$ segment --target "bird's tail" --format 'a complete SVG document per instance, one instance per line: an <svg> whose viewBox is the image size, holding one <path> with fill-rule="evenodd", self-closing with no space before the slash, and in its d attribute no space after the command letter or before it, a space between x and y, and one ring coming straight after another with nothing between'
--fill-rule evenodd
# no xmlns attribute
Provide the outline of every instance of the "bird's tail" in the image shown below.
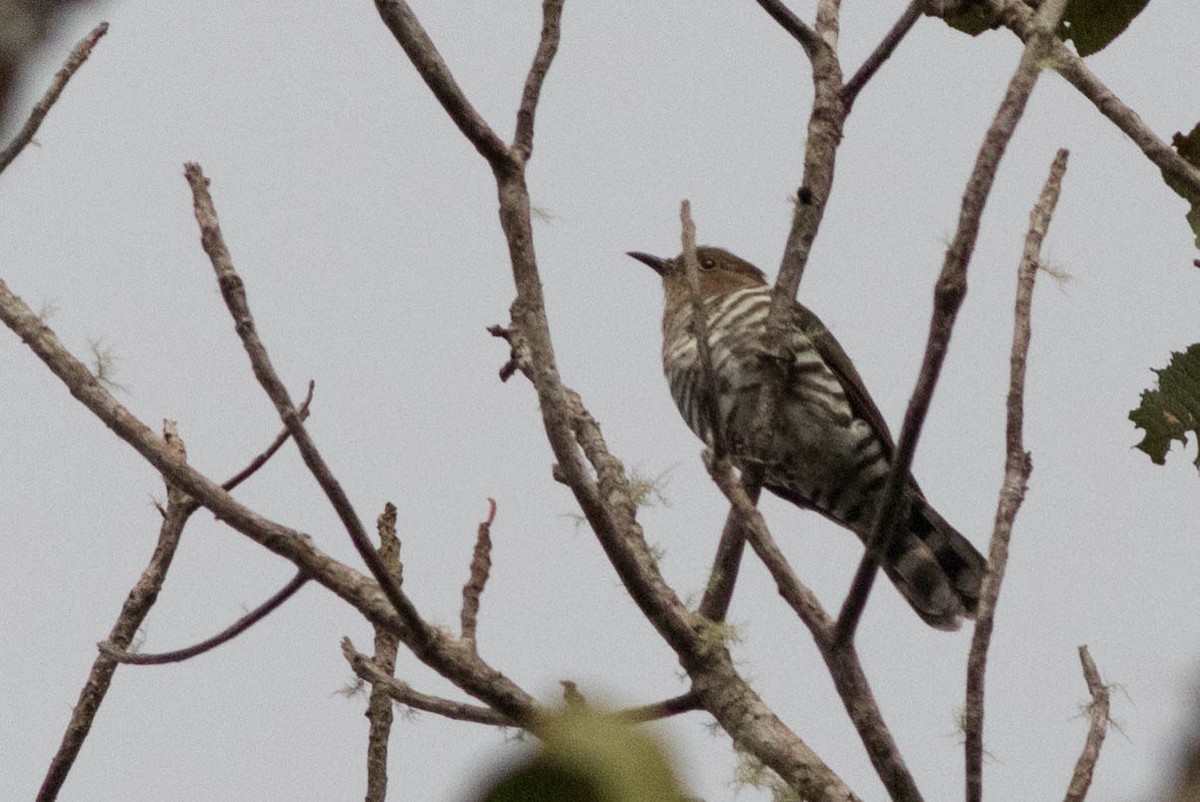
<svg viewBox="0 0 1200 802"><path fill-rule="evenodd" d="M909 511L905 524L897 531L893 542L881 561L885 572L920 617L933 627L945 630L958 630L961 618L974 618L978 605L983 577L987 568L987 561L969 542L931 507L914 487L906 492Z"/></svg>

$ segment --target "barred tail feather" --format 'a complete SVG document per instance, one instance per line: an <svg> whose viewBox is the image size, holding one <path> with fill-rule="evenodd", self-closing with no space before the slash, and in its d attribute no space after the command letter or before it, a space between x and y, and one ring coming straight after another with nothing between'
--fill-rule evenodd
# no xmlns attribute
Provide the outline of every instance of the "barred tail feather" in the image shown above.
<svg viewBox="0 0 1200 802"><path fill-rule="evenodd" d="M977 610L986 561L970 542L948 523L913 489L910 510L906 524L883 559L883 567L898 589L922 619L936 628L950 630L958 629L961 617L973 618Z"/></svg>

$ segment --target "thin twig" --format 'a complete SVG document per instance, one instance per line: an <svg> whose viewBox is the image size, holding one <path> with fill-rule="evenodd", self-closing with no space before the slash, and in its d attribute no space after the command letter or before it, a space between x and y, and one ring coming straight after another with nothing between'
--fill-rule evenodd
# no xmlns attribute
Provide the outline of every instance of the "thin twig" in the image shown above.
<svg viewBox="0 0 1200 802"><path fill-rule="evenodd" d="M1030 214L1030 222L1018 271L1007 407L1005 470L989 552L989 566L982 583L976 623L968 658L964 720L966 798L973 802L982 799L983 731L986 658L994 623L994 613L1008 559L1008 548L1015 518L1023 500L1032 467L1031 459L1023 444L1024 394L1027 358L1031 334L1031 301L1043 242L1059 197L1069 153L1061 148L1052 163L1048 177Z"/></svg>
<svg viewBox="0 0 1200 802"><path fill-rule="evenodd" d="M1088 707L1090 722L1084 747L1077 761L1065 798L1065 802L1082 802L1086 797L1106 734L1110 721L1110 689L1102 682L1097 668L1086 646L1082 645L1079 650L1083 673L1092 701Z"/></svg>
<svg viewBox="0 0 1200 802"><path fill-rule="evenodd" d="M696 692L690 691L687 693L651 704L638 706L618 711L614 714L634 723L641 723L659 720L692 711L704 709Z"/></svg>
<svg viewBox="0 0 1200 802"><path fill-rule="evenodd" d="M167 480L167 503L156 546L149 562L124 602L121 611L108 636L107 642L127 649L156 601L178 546L186 522L200 505L172 483ZM109 688L118 662L102 650L95 659L87 680L81 690L62 740L51 762L37 797L38 802L49 802L56 799L80 751ZM169 449L180 459L186 459L185 449L173 421L164 421L164 439Z"/></svg>
<svg viewBox="0 0 1200 802"><path fill-rule="evenodd" d="M732 595L740 569L746 538L742 525L743 517L731 507L724 524L703 596L696 612L710 621L719 622L724 620L732 599ZM756 504L761 493L762 471L752 464L742 470L742 486L744 495L751 504Z"/></svg>
<svg viewBox="0 0 1200 802"><path fill-rule="evenodd" d="M380 668L375 661L356 650L349 638L342 638L343 655L356 675L365 682L386 691L392 700L412 708L451 719L493 726L514 727L523 725L487 707L460 702L420 692ZM662 719L703 708L699 698L693 691L657 702L613 711L610 714L633 723L643 723ZM574 691L573 682L563 684Z"/></svg>
<svg viewBox="0 0 1200 802"><path fill-rule="evenodd" d="M75 45L64 64L57 72L50 86L32 110L25 124L12 140L0 153L0 172L4 171L9 165L32 140L50 110L57 101L71 78L87 59L95 45L108 32L108 22L102 22Z"/></svg>
<svg viewBox="0 0 1200 802"><path fill-rule="evenodd" d="M364 681L372 685L373 689L384 691L395 701L413 708L451 719L495 726L523 726L516 721L488 707L459 702L419 692L382 669L370 658L356 650L349 638L342 638L342 652L354 673Z"/></svg>
<svg viewBox="0 0 1200 802"><path fill-rule="evenodd" d="M304 426L285 386L273 368L265 347L258 335L248 304L243 282L237 272L223 238L206 178L199 164L189 162L185 167L185 175L192 189L195 215L201 231L201 241L216 274L221 292L249 358L254 374L292 435L303 460L330 502L359 554L411 633L411 647L419 653L428 648L431 638L429 628L409 599L395 583L381 561L348 497L319 452Z"/></svg>
<svg viewBox="0 0 1200 802"><path fill-rule="evenodd" d="M496 515L497 507L495 500L488 497L489 510L487 518L478 525L476 539L469 571L469 578L462 591L463 601L460 615L461 637L473 651L477 648L476 639L477 621L481 596L489 577L491 566L490 554L491 548L490 529Z"/></svg>
<svg viewBox="0 0 1200 802"><path fill-rule="evenodd" d="M151 654L129 651L113 642L111 638L98 644L99 650L115 662L133 665L161 665L181 662L205 653L233 639L263 619L294 595L309 579L299 571L289 582L261 605L240 618L233 624L216 635L185 648L168 652Z"/></svg>
<svg viewBox="0 0 1200 802"><path fill-rule="evenodd" d="M512 169L513 158L506 144L493 131L464 95L434 44L407 3L402 0L376 0L376 7L382 19L446 112L463 134L495 169ZM532 108L529 117L532 126Z"/></svg>
<svg viewBox="0 0 1200 802"><path fill-rule="evenodd" d="M966 291L967 269L976 241L983 209L1005 150L1014 132L1038 77L1045 54L1057 40L1054 32L1067 0L1044 0L1039 13L1041 35L1031 39L1027 45L995 117L984 138L964 195L956 234L947 251L934 293L934 308L925 353L914 391L909 403L889 474L877 508L868 545L839 616L837 641L844 644L852 639L876 574L878 554L883 553L891 537L902 491L908 482L913 456L949 344L956 317Z"/></svg>
<svg viewBox="0 0 1200 802"><path fill-rule="evenodd" d="M690 298L692 335L696 341L700 375L698 403L707 429L707 444L718 460L724 456L726 447L718 409L716 393L717 384L713 367L706 308L700 286L699 267L696 251L696 228L690 213L690 202L685 199L680 205L682 253Z"/></svg>
<svg viewBox="0 0 1200 802"><path fill-rule="evenodd" d="M221 484L226 491L231 491L259 470L287 441L291 436L290 430L285 426L270 445L241 471ZM297 411L299 419L303 421L307 419L316 383L310 380L308 386L306 396Z"/></svg>
<svg viewBox="0 0 1200 802"><path fill-rule="evenodd" d="M857 96L863 87L890 56L919 19L928 0L911 0L909 5L872 53L842 88L840 94L845 110L848 115Z"/></svg>
<svg viewBox="0 0 1200 802"><path fill-rule="evenodd" d="M366 802L385 802L387 795L389 738L394 717L392 700L386 689L374 684L370 693L366 715L369 722L369 733L367 755L367 785ZM398 587L403 583L403 568L400 558L400 542L396 534L397 508L389 501L377 521L377 531L380 543L376 553ZM374 651L373 663L380 671L389 675L394 674L400 640L396 634L383 627L375 626Z"/></svg>
<svg viewBox="0 0 1200 802"><path fill-rule="evenodd" d="M527 76L517 117L517 124L512 150L523 161L528 160L532 153L534 120L541 89L559 44L561 19L564 0L543 0L543 26L533 63Z"/></svg>
<svg viewBox="0 0 1200 802"><path fill-rule="evenodd" d="M815 30L797 16L780 0L756 0L761 7L787 32L796 39L810 59L814 57L815 52L820 48L821 42Z"/></svg>

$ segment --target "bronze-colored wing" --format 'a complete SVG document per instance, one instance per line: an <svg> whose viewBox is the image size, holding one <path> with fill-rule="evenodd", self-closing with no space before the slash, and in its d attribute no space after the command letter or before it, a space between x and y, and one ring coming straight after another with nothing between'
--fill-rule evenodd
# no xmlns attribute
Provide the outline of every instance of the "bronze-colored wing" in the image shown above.
<svg viewBox="0 0 1200 802"><path fill-rule="evenodd" d="M894 442L884 417L867 391L864 383L849 357L828 329L817 316L805 307L796 302L794 309L799 326L809 337L826 363L840 382L855 415L864 420L877 432L884 447L884 453L890 461L895 449Z"/></svg>

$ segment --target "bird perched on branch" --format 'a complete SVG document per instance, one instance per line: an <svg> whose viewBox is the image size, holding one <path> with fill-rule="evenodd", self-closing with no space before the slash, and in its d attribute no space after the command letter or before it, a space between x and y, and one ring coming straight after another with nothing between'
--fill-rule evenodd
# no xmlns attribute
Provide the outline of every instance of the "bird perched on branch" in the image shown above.
<svg viewBox="0 0 1200 802"><path fill-rule="evenodd" d="M790 306L782 344L772 352L766 344L766 325L772 290L760 269L719 247L696 248L700 292L705 313L713 385L710 391L718 432L709 432L713 414L704 409L703 372L692 321L693 306L683 254L671 260L634 251L627 254L654 269L664 279L663 364L672 395L687 424L701 439L721 444L739 468L761 460L766 489L802 508L815 510L867 541L895 448L887 425L846 353L817 317L798 302ZM974 616L987 563L980 553L930 506L910 474L902 490L894 538L880 559L881 567L921 618L938 629L957 630L961 618ZM749 454L760 389L773 376L781 383L764 454Z"/></svg>

